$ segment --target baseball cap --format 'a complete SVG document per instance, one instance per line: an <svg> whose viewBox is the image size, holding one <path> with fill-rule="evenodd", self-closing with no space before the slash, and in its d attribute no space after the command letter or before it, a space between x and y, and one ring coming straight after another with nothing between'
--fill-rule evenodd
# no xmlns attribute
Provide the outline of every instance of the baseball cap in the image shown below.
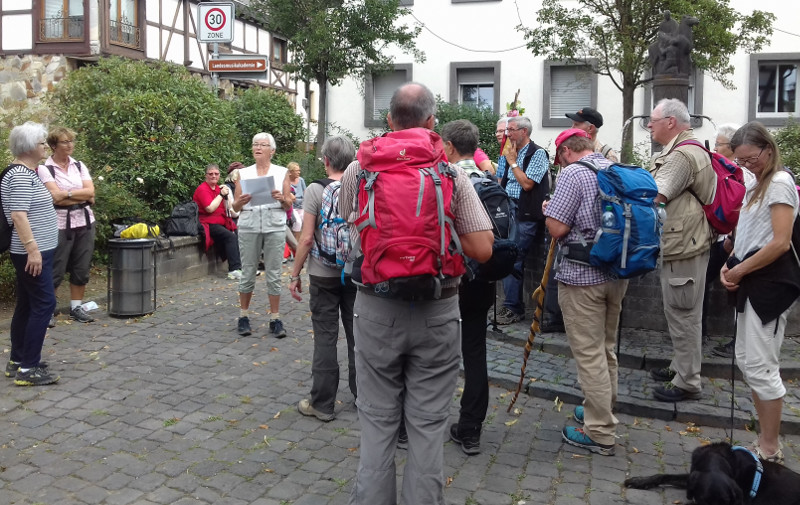
<svg viewBox="0 0 800 505"><path fill-rule="evenodd" d="M557 137L555 141L556 151L556 155L554 160L554 164L561 165L558 153L560 148L564 141L574 136L589 138L589 134L583 130L575 128L570 128L560 133Z"/></svg>
<svg viewBox="0 0 800 505"><path fill-rule="evenodd" d="M603 117L598 111L590 107L585 107L574 113L566 113L565 116L570 119L577 122L589 122L599 129L603 124Z"/></svg>

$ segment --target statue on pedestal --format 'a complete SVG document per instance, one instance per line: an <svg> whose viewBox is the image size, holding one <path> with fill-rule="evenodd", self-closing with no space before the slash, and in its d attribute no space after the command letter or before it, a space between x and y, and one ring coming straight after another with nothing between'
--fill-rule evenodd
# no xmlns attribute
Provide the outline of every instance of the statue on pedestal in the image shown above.
<svg viewBox="0 0 800 505"><path fill-rule="evenodd" d="M670 11L665 11L663 20L659 27L657 40L650 45L648 49L650 61L653 67L653 75L683 76L688 78L691 68L690 54L693 47L693 36L692 27L699 24L699 20L691 16L683 16L680 25L672 17Z"/></svg>

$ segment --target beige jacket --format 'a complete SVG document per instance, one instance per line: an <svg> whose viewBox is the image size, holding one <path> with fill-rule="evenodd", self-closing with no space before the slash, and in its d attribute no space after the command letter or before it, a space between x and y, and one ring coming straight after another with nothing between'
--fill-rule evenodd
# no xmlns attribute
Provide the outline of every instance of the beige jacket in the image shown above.
<svg viewBox="0 0 800 505"><path fill-rule="evenodd" d="M712 229L708 223L698 198L706 205L712 201L716 187L716 176L711 165L711 158L701 147L689 146L682 146L676 149L675 145L685 140L696 140L691 129L682 132L665 145L662 153L654 157L650 170L657 184L660 193L667 198L666 212L667 217L663 231L661 243L663 256L665 261L688 259L709 250L713 237ZM695 193L696 198L689 189Z"/></svg>

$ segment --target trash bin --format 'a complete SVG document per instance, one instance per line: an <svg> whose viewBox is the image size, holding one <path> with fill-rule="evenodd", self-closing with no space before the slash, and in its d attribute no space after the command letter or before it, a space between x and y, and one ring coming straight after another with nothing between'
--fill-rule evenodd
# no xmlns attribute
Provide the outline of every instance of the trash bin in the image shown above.
<svg viewBox="0 0 800 505"><path fill-rule="evenodd" d="M108 280L108 313L113 316L139 316L155 312L156 294L156 279L154 246L156 241L152 239L110 239L108 243L110 256L110 262Z"/></svg>

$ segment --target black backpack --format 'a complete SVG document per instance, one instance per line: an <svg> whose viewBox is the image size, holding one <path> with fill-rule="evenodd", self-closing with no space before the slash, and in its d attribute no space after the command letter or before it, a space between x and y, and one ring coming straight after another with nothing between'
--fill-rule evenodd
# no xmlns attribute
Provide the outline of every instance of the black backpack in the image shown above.
<svg viewBox="0 0 800 505"><path fill-rule="evenodd" d="M187 201L174 206L171 216L166 219L164 225L164 233L168 236L198 236L201 229L199 219L199 209L197 203L193 201Z"/></svg>
<svg viewBox="0 0 800 505"><path fill-rule="evenodd" d="M494 238L493 251L492 257L485 263L481 264L468 257L466 262L468 279L489 282L497 281L506 277L512 273L518 252L518 248L514 240L516 232L516 220L511 210L512 206L510 198L495 178L481 177L473 175L469 178L492 222Z"/></svg>
<svg viewBox="0 0 800 505"><path fill-rule="evenodd" d="M0 219L0 253L7 251L10 247L12 238L13 226L13 222L9 223L2 210L2 206L0 203L0 212L2 212L2 219ZM10 165L0 173L0 185L2 181L11 168L20 167L23 165Z"/></svg>

